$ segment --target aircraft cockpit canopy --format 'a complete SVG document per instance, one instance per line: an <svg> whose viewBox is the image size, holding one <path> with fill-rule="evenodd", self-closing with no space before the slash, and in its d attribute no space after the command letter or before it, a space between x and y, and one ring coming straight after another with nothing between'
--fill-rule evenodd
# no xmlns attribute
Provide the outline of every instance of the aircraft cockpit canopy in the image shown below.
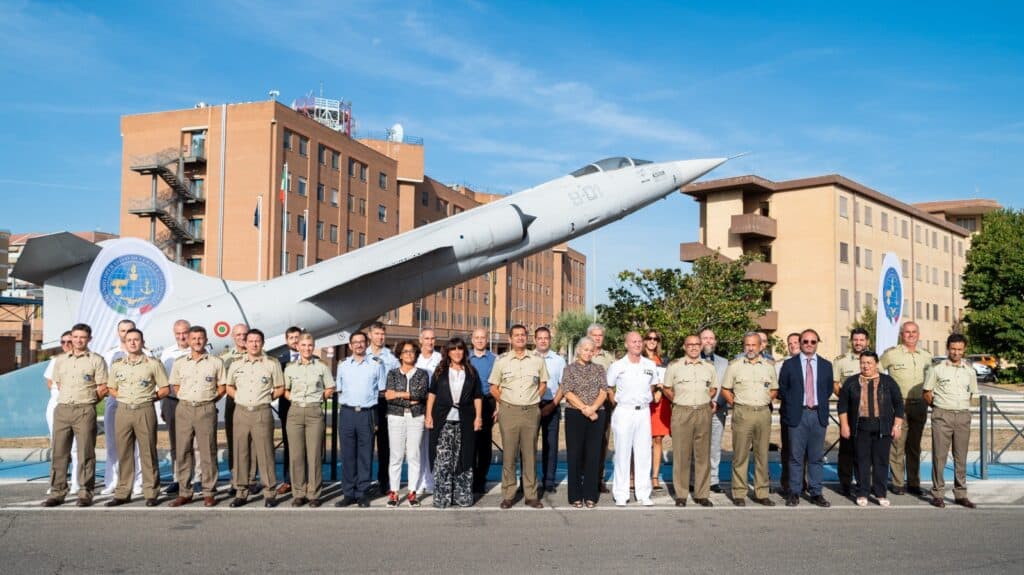
<svg viewBox="0 0 1024 575"><path fill-rule="evenodd" d="M592 173L601 172L607 172L640 165L653 163L651 161L626 157L609 157L587 165L571 173L573 177L581 177Z"/></svg>

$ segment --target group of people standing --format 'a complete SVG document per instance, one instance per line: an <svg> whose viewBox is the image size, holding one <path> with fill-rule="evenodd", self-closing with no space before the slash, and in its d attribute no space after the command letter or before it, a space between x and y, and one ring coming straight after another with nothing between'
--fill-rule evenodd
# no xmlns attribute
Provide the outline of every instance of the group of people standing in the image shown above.
<svg viewBox="0 0 1024 575"><path fill-rule="evenodd" d="M487 332L476 329L468 343L457 336L436 352L434 330L422 329L418 341L405 340L389 351L380 322L349 336L349 355L339 362L336 376L315 354L315 338L296 326L285 331L286 348L277 358L264 353L264 333L240 323L231 330L235 347L214 357L204 328L181 320L173 324L177 344L156 360L146 349L142 332L129 319L118 323L119 346L101 356L88 349L92 328L79 323L61 337L62 350L46 370L51 389L53 456L47 507L60 505L71 491L81 506L91 506L95 484L96 403L106 398L108 480L114 481L108 506L120 506L141 495L147 506L157 506L160 489L156 445L157 413L168 424L175 481L169 487L172 508L192 502L194 482L207 507L216 505L217 401L224 396L233 507L246 505L249 495L263 489L265 507L276 507L277 496L292 492L292 506L322 505L323 402L332 398L339 404L342 473L340 506L370 506L374 445L378 462L377 487L389 507L419 506L424 492L431 492L434 507L471 506L486 489L494 425L499 424L502 448L501 509L511 509L521 488L525 506L542 509L541 491L554 494L563 402L567 468L567 499L574 508L593 508L605 492L604 472L610 438L615 438L611 495L616 505L652 505L651 493L658 489L663 437L671 435L676 506L686 506L688 490L697 505L711 507L710 491L720 492L718 468L727 413L732 412L732 503L743 507L748 493L748 459L754 455L753 502L771 506L767 458L773 403L779 399L783 464L782 493L787 505L799 505L801 492L815 505L830 506L822 493L822 462L831 395L837 395L840 426L839 476L843 494L851 495L856 475L856 505L867 506L869 494L888 507L886 482L891 468L893 493L921 493L919 474L920 444L929 405L932 409L933 474L932 505L944 507L943 469L951 447L955 458L955 503L974 508L967 496L965 470L972 395L977 393L976 375L963 358L967 340L955 333L947 340L948 358L933 367L931 354L917 346L918 328L912 321L902 325L900 343L880 357L869 349L866 331L852 330L850 351L830 362L817 355L818 335L813 329L787 336L788 359L772 361L765 334L752 332L743 337L743 352L730 362L716 353L717 338L710 328L684 338L681 358L664 365L657 331L625 334L625 355L619 359L603 348L605 328L594 323L576 344L571 364L551 349L551 331L543 326L534 332L535 349L528 350L526 326L511 326L509 351L497 357L487 349ZM274 452L274 417L270 406L277 399L285 445L285 478L278 483ZM407 467L407 490L400 498L402 464ZM541 439L541 475L537 477L537 438Z"/></svg>

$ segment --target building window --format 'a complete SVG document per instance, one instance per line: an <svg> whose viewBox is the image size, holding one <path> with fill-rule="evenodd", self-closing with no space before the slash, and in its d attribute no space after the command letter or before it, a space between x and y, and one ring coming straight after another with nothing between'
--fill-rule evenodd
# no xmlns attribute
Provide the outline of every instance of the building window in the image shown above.
<svg viewBox="0 0 1024 575"><path fill-rule="evenodd" d="M958 217L954 219L954 223L959 226L964 228L971 232L976 232L978 227L977 223L977 219L973 217Z"/></svg>
<svg viewBox="0 0 1024 575"><path fill-rule="evenodd" d="M381 222L387 222L387 210L386 206L382 205L378 205L378 220Z"/></svg>
<svg viewBox="0 0 1024 575"><path fill-rule="evenodd" d="M948 253L949 251L949 240L950 240L949 236L943 236L943 244L944 252Z"/></svg>
<svg viewBox="0 0 1024 575"><path fill-rule="evenodd" d="M367 166L364 164L360 164L360 180L364 182L367 181Z"/></svg>
<svg viewBox="0 0 1024 575"><path fill-rule="evenodd" d="M919 244L923 242L922 237L922 230L920 225L916 225L915 228L915 241Z"/></svg>
<svg viewBox="0 0 1024 575"><path fill-rule="evenodd" d="M383 190L387 190L388 186L388 178L386 173L380 171L378 181L379 187Z"/></svg>
<svg viewBox="0 0 1024 575"><path fill-rule="evenodd" d="M324 221L317 221L316 231L317 239L322 241L324 238Z"/></svg>
<svg viewBox="0 0 1024 575"><path fill-rule="evenodd" d="M842 263L849 263L849 255L848 244L845 242L840 242L839 247L839 261Z"/></svg>
<svg viewBox="0 0 1024 575"><path fill-rule="evenodd" d="M902 277L909 280L909 263L907 259L902 259L901 263L902 273Z"/></svg>
<svg viewBox="0 0 1024 575"><path fill-rule="evenodd" d="M309 139L303 136L299 136L299 154L302 156L308 156Z"/></svg>
<svg viewBox="0 0 1024 575"><path fill-rule="evenodd" d="M867 308L874 308L873 296L869 291L864 294L864 306Z"/></svg>
<svg viewBox="0 0 1024 575"><path fill-rule="evenodd" d="M932 270L932 283L936 285L938 284L938 271L937 267L933 267Z"/></svg>
<svg viewBox="0 0 1024 575"><path fill-rule="evenodd" d="M366 200L361 198L359 200L359 214L363 216L367 215L366 214Z"/></svg>
<svg viewBox="0 0 1024 575"><path fill-rule="evenodd" d="M855 312L860 314L861 308L860 292L855 290L854 294L854 298Z"/></svg>
<svg viewBox="0 0 1024 575"><path fill-rule="evenodd" d="M962 241L958 241L958 253L959 257L963 257L964 256L963 243Z"/></svg>
<svg viewBox="0 0 1024 575"><path fill-rule="evenodd" d="M865 255L864 253L865 261L865 268L870 270L873 269L873 251L870 249L865 249Z"/></svg>
<svg viewBox="0 0 1024 575"><path fill-rule="evenodd" d="M198 257L192 257L186 259L186 266L191 270L202 274L202 259Z"/></svg>
<svg viewBox="0 0 1024 575"><path fill-rule="evenodd" d="M428 192L424 190L425 191L421 191L420 198L421 196L421 203L424 207L429 206L429 194Z"/></svg>
<svg viewBox="0 0 1024 575"><path fill-rule="evenodd" d="M283 141L283 148L286 150L292 150L292 134L290 130L285 129L283 132L282 143Z"/></svg>
<svg viewBox="0 0 1024 575"><path fill-rule="evenodd" d="M950 320L950 307L948 306L944 306L944 321L949 322Z"/></svg>
<svg viewBox="0 0 1024 575"><path fill-rule="evenodd" d="M298 232L304 239L306 234L306 221L304 215L297 215L297 224Z"/></svg>
<svg viewBox="0 0 1024 575"><path fill-rule="evenodd" d="M861 251L859 246L855 246L855 266L860 267L861 265Z"/></svg>
<svg viewBox="0 0 1024 575"><path fill-rule="evenodd" d="M848 218L848 199L844 196L839 196L839 215L844 218Z"/></svg>
<svg viewBox="0 0 1024 575"><path fill-rule="evenodd" d="M348 248L350 248L354 247L354 235L352 230L348 228L347 233L346 243Z"/></svg>
<svg viewBox="0 0 1024 575"><path fill-rule="evenodd" d="M339 229L337 225L330 225L330 242L336 244L338 243L338 229Z"/></svg>
<svg viewBox="0 0 1024 575"><path fill-rule="evenodd" d="M869 206L864 206L864 224L869 227L873 226L873 219L872 208Z"/></svg>
<svg viewBox="0 0 1024 575"><path fill-rule="evenodd" d="M901 234L902 238L906 239L910 239L908 237L908 229L909 227L908 220L902 220L901 225Z"/></svg>
<svg viewBox="0 0 1024 575"><path fill-rule="evenodd" d="M938 244L937 237L938 239L937 233L936 231L932 231L932 240L931 245L932 247L937 249L938 248Z"/></svg>
<svg viewBox="0 0 1024 575"><path fill-rule="evenodd" d="M926 319L931 320L931 306L926 303L924 305Z"/></svg>
<svg viewBox="0 0 1024 575"><path fill-rule="evenodd" d="M321 202L325 201L325 186L321 183L317 183L317 202Z"/></svg>
<svg viewBox="0 0 1024 575"><path fill-rule="evenodd" d="M917 301L916 303L915 301L915 309L916 313L915 315L915 319L921 319L922 315L922 303L921 301Z"/></svg>
<svg viewBox="0 0 1024 575"><path fill-rule="evenodd" d="M347 197L347 208L349 212L354 212L355 210L355 205L354 196L350 193Z"/></svg>
<svg viewBox="0 0 1024 575"><path fill-rule="evenodd" d="M359 247L364 247L366 244L366 237L365 233L360 232L358 237L359 241Z"/></svg>
<svg viewBox="0 0 1024 575"><path fill-rule="evenodd" d="M880 227L883 232L889 232L889 227L888 215L884 210L880 214Z"/></svg>
<svg viewBox="0 0 1024 575"><path fill-rule="evenodd" d="M298 195L304 198L307 194L307 182L306 178L300 176L298 179Z"/></svg>
<svg viewBox="0 0 1024 575"><path fill-rule="evenodd" d="M305 266L305 258L303 255L299 254L297 255L296 256L296 270L300 270L304 268Z"/></svg>
<svg viewBox="0 0 1024 575"><path fill-rule="evenodd" d="M326 165L326 147L322 144L318 144L318 162L322 165Z"/></svg>
<svg viewBox="0 0 1024 575"><path fill-rule="evenodd" d="M839 309L845 311L849 310L849 291L846 289L840 289L840 296Z"/></svg>
<svg viewBox="0 0 1024 575"><path fill-rule="evenodd" d="M199 239L203 237L203 219L199 218L194 218L189 220L188 224L189 232L194 238Z"/></svg>
<svg viewBox="0 0 1024 575"><path fill-rule="evenodd" d="M332 169L337 170L339 169L340 160L340 156L339 152L331 151L331 165Z"/></svg>
<svg viewBox="0 0 1024 575"><path fill-rule="evenodd" d="M937 321L938 321L939 317L938 312L938 305L936 304L932 304L932 318Z"/></svg>
<svg viewBox="0 0 1024 575"><path fill-rule="evenodd" d="M354 176L355 174L355 169L356 161L355 159L350 157L348 163L348 173L350 177Z"/></svg>
<svg viewBox="0 0 1024 575"><path fill-rule="evenodd" d="M332 206L337 207L339 204L339 191L333 187L331 190L331 202Z"/></svg>
<svg viewBox="0 0 1024 575"><path fill-rule="evenodd" d="M916 280L920 282L921 280L922 282L922 264L920 263L915 263L915 272Z"/></svg>
<svg viewBox="0 0 1024 575"><path fill-rule="evenodd" d="M944 287L949 287L950 285L950 273L947 269L944 272Z"/></svg>

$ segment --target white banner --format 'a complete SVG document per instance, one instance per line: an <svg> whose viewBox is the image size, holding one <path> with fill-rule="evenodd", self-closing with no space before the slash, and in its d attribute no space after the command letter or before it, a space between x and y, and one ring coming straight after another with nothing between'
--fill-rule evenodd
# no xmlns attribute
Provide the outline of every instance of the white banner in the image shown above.
<svg viewBox="0 0 1024 575"><path fill-rule="evenodd" d="M170 264L162 252L149 242L134 238L122 238L107 242L92 264L81 294L81 301L76 322L89 324L92 329L92 339L90 349L101 354L118 344L116 329L117 322L123 319L132 319L139 329L143 329L155 310L164 302L168 301L173 289Z"/></svg>
<svg viewBox="0 0 1024 575"><path fill-rule="evenodd" d="M876 312L876 340L873 347L880 356L887 349L894 346L898 343L900 324L904 319L905 315L904 304L904 294L900 261L895 253L890 252L885 254L882 263L880 274L878 293L878 308Z"/></svg>

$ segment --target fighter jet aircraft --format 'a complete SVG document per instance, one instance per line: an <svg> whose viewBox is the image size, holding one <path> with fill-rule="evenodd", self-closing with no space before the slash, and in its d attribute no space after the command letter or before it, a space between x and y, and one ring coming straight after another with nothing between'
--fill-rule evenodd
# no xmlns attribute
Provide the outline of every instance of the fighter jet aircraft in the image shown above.
<svg viewBox="0 0 1024 575"><path fill-rule="evenodd" d="M202 275L167 261L150 243L129 237L93 244L65 232L29 240L13 271L13 276L44 286L45 311L44 348L56 346L61 332L80 320L93 326L93 349L102 350L113 346L114 323L124 317L134 318L146 334L146 345L156 353L173 344L172 323L180 318L207 328L214 350L230 347L230 325L243 322L267 333L267 349L283 346L283 332L291 325L303 326L317 337L340 339L391 309L607 225L670 194L725 162L727 158L701 159L655 163L621 156L597 161L565 176L285 275L261 282L228 281Z"/></svg>

